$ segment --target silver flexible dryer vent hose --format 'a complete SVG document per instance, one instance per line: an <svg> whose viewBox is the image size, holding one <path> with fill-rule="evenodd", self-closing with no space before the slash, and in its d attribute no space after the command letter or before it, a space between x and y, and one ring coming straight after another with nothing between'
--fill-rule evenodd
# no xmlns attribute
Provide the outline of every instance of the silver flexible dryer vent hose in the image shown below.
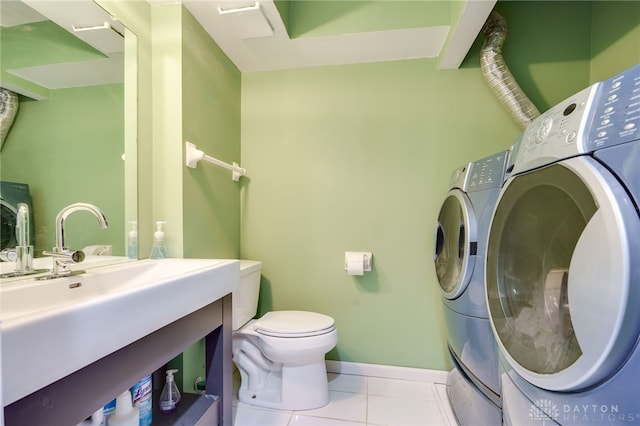
<svg viewBox="0 0 640 426"><path fill-rule="evenodd" d="M18 111L19 103L17 94L4 88L0 88L0 150L1 150L11 126Z"/></svg>
<svg viewBox="0 0 640 426"><path fill-rule="evenodd" d="M499 100L508 110L518 125L523 129L540 114L535 106L524 93L515 80L504 61L502 54L502 47L505 41L507 33L507 24L505 19L493 10L481 30L485 37L480 56L481 71L491 90L497 95Z"/></svg>

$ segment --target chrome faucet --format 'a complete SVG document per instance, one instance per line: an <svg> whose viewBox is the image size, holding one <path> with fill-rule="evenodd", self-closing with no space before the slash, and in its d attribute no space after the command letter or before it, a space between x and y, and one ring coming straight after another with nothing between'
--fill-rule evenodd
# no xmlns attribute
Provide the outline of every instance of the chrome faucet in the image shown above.
<svg viewBox="0 0 640 426"><path fill-rule="evenodd" d="M68 251L65 242L65 228L64 224L66 219L73 213L79 211L90 211L98 220L99 224L102 229L108 228L108 223L106 217L101 209L91 204L85 203L76 203L65 207L57 214L56 218L55 241L55 246L52 250L57 253L63 253Z"/></svg>
<svg viewBox="0 0 640 426"><path fill-rule="evenodd" d="M30 234L29 207L23 203L18 203L16 214L16 244L15 248L5 249L0 252L0 261L7 261L16 262L15 270L11 272L0 274L0 278L18 277L42 272L45 270L35 270L33 267L33 247L30 243Z"/></svg>
<svg viewBox="0 0 640 426"><path fill-rule="evenodd" d="M16 232L17 236L16 255L16 266L15 271L18 273L26 273L33 270L33 246L29 244L30 240L29 219L29 209L27 204L19 203L16 219Z"/></svg>
<svg viewBox="0 0 640 426"><path fill-rule="evenodd" d="M65 207L57 214L55 222L55 245L52 252L44 252L42 253L53 257L54 261L52 273L48 278L52 278L71 275L70 264L83 262L85 255L81 250L77 251L69 250L66 245L65 240L65 220L73 213L79 211L87 211L93 214L98 220L99 224L102 229L108 228L108 222L102 210L92 204L84 203L76 203ZM76 273L81 273L84 271L76 271Z"/></svg>

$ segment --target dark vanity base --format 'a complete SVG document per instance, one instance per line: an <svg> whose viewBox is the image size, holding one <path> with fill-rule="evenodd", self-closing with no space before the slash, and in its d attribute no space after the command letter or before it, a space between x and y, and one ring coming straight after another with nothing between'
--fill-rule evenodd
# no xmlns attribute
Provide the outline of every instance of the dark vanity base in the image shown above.
<svg viewBox="0 0 640 426"><path fill-rule="evenodd" d="M153 408L153 426L185 426L204 425L209 426L218 424L219 408L219 404L220 400L217 396L211 395L182 394L179 406L175 412L167 414L161 413L155 404ZM154 402L159 400L160 392L154 392Z"/></svg>
<svg viewBox="0 0 640 426"><path fill-rule="evenodd" d="M214 406L218 414L218 424L228 426L232 423L231 402L232 398L231 323L231 294L160 329L44 388L4 408L5 426L14 426L56 424L76 425L142 378L152 373L202 338L206 338L207 395L186 395L182 410L178 412L173 423L162 423L162 414L154 415L154 425L157 419L160 424L185 424L181 413L193 406L195 411L189 413L190 425L198 419L192 415L198 411L209 416L212 412L209 408ZM212 395L217 395L221 398L217 401Z"/></svg>

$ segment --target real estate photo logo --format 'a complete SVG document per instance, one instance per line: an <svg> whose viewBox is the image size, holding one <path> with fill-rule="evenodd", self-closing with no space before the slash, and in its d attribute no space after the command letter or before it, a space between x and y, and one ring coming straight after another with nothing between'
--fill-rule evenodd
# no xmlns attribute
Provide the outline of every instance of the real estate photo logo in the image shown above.
<svg viewBox="0 0 640 426"><path fill-rule="evenodd" d="M591 422L595 424L612 423L640 424L640 412L625 412L616 404L557 404L550 400L545 398L536 400L530 407L528 415L530 420L537 422L543 425L548 424L569 424L573 423L578 424L583 424Z"/></svg>
<svg viewBox="0 0 640 426"><path fill-rule="evenodd" d="M555 420L560 416L560 412L556 404L551 401L547 399L540 399L531 404L529 411L529 418L535 421L538 421L544 424L548 421Z"/></svg>

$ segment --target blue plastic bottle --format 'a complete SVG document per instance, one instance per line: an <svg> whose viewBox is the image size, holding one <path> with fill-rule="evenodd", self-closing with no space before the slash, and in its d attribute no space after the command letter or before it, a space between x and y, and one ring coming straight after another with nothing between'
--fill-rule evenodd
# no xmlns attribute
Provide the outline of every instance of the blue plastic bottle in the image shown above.
<svg viewBox="0 0 640 426"><path fill-rule="evenodd" d="M150 374L139 381L130 389L132 394L133 401L133 405L138 408L140 421L139 426L150 426L152 423L152 377Z"/></svg>
<svg viewBox="0 0 640 426"><path fill-rule="evenodd" d="M109 417L115 410L116 404L116 399L114 399L111 401L103 407L103 412L105 419Z"/></svg>

